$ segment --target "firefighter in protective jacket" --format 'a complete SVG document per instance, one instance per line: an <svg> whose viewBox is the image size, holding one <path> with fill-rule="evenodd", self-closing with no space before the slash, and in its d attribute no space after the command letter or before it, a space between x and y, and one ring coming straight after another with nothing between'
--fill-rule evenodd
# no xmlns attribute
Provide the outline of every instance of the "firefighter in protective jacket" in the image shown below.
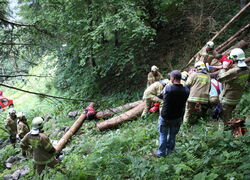
<svg viewBox="0 0 250 180"><path fill-rule="evenodd" d="M8 116L5 121L5 127L10 135L10 137L9 138L11 143L14 144L16 142L17 128L17 120L16 111L12 108L7 112L9 112Z"/></svg>
<svg viewBox="0 0 250 180"><path fill-rule="evenodd" d="M239 103L243 93L243 90L246 84L249 77L249 69L246 64L244 60L245 60L245 54L243 50L239 48L236 48L231 51L230 56L230 57L233 61L233 65L234 66L229 69L226 67L219 72L218 81L222 82L223 84L223 89L221 94L220 95L220 102L222 105L223 110L222 115L223 122L226 123L230 120L232 116L232 112L235 108L238 103Z"/></svg>
<svg viewBox="0 0 250 180"><path fill-rule="evenodd" d="M195 62L195 67L197 70L197 72L193 72L188 78L186 82L186 86L190 88L190 92L186 105L185 113L184 118L184 123L187 123L192 124L196 123L198 117L203 116L201 117L205 116L206 111L208 107L209 98L210 82L211 80L209 75L203 62L197 62L196 64Z"/></svg>
<svg viewBox="0 0 250 180"><path fill-rule="evenodd" d="M53 167L57 164L58 164L57 160L55 159L56 149L55 149L50 141L49 137L45 134L44 134L42 129L43 127L43 118L39 117L37 117L33 119L32 124L32 129L29 133L25 135L21 142L21 147L23 151L24 156L26 151L30 146L33 152L33 157L35 168L38 174L40 175L45 168L46 166Z"/></svg>
<svg viewBox="0 0 250 180"><path fill-rule="evenodd" d="M146 105L143 112L141 116L142 118L146 118L146 114L147 115L150 108L151 108L151 104L157 102L157 103L161 103L164 101L158 97L161 93L166 84L168 84L169 80L167 79L159 81L158 81L152 84L145 90L143 95L143 99L146 103Z"/></svg>
<svg viewBox="0 0 250 180"><path fill-rule="evenodd" d="M208 63L210 65L212 61L218 53L214 50L214 42L210 41L208 43L207 41L206 47L199 52L197 56L195 58L195 62L203 62L204 64Z"/></svg>
<svg viewBox="0 0 250 180"><path fill-rule="evenodd" d="M164 79L162 75L159 71L159 68L157 66L153 65L151 68L151 72L148 73L147 82L147 87L148 87L152 84L157 81L163 80Z"/></svg>
<svg viewBox="0 0 250 180"><path fill-rule="evenodd" d="M18 114L17 112L17 119L18 117L17 124L17 135L19 139L21 139L30 131L27 121L25 114L23 112L19 112Z"/></svg>

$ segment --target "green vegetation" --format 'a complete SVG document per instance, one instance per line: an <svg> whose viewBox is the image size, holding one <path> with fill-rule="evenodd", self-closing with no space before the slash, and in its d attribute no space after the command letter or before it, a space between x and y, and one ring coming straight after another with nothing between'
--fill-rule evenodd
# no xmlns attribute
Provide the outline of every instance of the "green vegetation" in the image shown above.
<svg viewBox="0 0 250 180"><path fill-rule="evenodd" d="M151 65L158 65L164 76L172 67L179 69L204 45L206 41L238 12L241 6L238 0L227 1L221 0L122 0L118 1L112 0L85 0L19 0L19 22L12 19L7 0L1 0L0 5L0 75L30 74L35 75L45 75L49 77L30 77L0 78L1 82L31 91L60 96L84 99L92 99L97 101L97 111L121 105L141 99L143 91L146 85L146 75ZM117 129L101 132L97 131L95 127L97 120L86 121L64 150L65 157L56 169L46 169L44 179L177 179L211 180L216 179L250 179L250 148L250 132L243 136L234 137L229 131L218 131L218 123L200 120L199 124L191 128L183 127L178 135L175 153L165 158L154 158L151 151L157 148L158 133L157 128L158 114L152 114L145 120L139 118L131 122L124 124ZM5 96L14 100L15 108L18 112L23 111L27 116L29 124L35 116L52 117L45 124L44 130L53 141L59 140L63 133L54 133L61 128L71 126L75 120L67 116L68 112L76 110L80 112L89 104L84 102L67 101L41 97L1 87ZM0 178L25 166L30 167L30 172L22 179L39 179L35 173L31 159L17 163L9 170L5 169L4 164L9 156L20 154L20 148L8 145L0 150ZM216 45L223 42L242 27L249 23L250 14L245 13L224 33L215 40ZM250 109L249 87L245 92L240 103L234 113L236 117L245 117L249 115ZM8 137L7 133L0 129L0 142L5 141ZM0 114L1 119L0 125L2 128L7 112L3 110ZM250 55L249 49L246 55Z"/></svg>

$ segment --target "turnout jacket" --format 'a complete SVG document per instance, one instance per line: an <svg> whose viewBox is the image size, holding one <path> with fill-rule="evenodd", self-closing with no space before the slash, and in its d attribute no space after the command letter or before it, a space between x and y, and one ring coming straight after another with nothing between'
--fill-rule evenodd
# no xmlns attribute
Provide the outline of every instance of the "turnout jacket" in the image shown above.
<svg viewBox="0 0 250 180"><path fill-rule="evenodd" d="M152 84L148 87L147 87L145 91L144 90L143 99L153 98L151 97L159 96L163 90L164 87L163 84L162 84L158 81Z"/></svg>
<svg viewBox="0 0 250 180"><path fill-rule="evenodd" d="M12 135L14 137L16 137L17 131L17 117L13 118L9 116L8 116L5 121L5 127L11 136Z"/></svg>
<svg viewBox="0 0 250 180"><path fill-rule="evenodd" d="M18 120L17 123L17 133L20 139L21 139L30 131L28 126L26 122L25 124L23 121Z"/></svg>
<svg viewBox="0 0 250 180"><path fill-rule="evenodd" d="M21 148L25 151L31 146L33 151L33 155L34 163L40 165L45 165L50 163L55 160L55 159L54 155L56 151L52 144L51 143L49 138L46 134L42 133L40 133L37 135L32 135L31 133L27 133L21 141Z"/></svg>
<svg viewBox="0 0 250 180"><path fill-rule="evenodd" d="M220 70L218 77L218 81L222 82L223 84L223 89L221 94L220 95L220 101L221 103L235 105L239 103L243 93L243 90L246 84L249 77L249 72L250 72L248 67L241 67L241 68L235 65L230 69L226 71L225 69Z"/></svg>
<svg viewBox="0 0 250 180"><path fill-rule="evenodd" d="M164 79L161 73L160 72L156 72L156 76L154 76L152 72L150 72L148 73L147 82L147 87L148 87L152 84L157 81L162 80Z"/></svg>
<svg viewBox="0 0 250 180"><path fill-rule="evenodd" d="M211 52L207 52L205 47L202 51L201 49L201 52L199 52L195 59L195 62L201 61L205 63L203 64L209 63L207 64L211 64L212 61L218 53L216 53L218 52L214 50Z"/></svg>
<svg viewBox="0 0 250 180"><path fill-rule="evenodd" d="M202 104L207 104L209 101L210 82L211 80L209 74L205 71L199 71L197 72L193 72L188 78L186 82L186 86L190 88L190 93L187 101L190 102L194 102Z"/></svg>

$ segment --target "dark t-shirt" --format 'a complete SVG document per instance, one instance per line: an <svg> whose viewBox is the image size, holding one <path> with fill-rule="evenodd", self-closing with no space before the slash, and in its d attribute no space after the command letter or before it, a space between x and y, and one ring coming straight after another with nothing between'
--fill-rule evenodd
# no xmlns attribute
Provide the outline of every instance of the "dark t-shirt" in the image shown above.
<svg viewBox="0 0 250 180"><path fill-rule="evenodd" d="M170 86L166 86L163 93L163 104L161 113L161 117L165 119L166 120L172 120L177 119L183 117L184 113L185 104L188 98L189 94L189 90L187 87L183 87L183 85L179 84L174 84Z"/></svg>

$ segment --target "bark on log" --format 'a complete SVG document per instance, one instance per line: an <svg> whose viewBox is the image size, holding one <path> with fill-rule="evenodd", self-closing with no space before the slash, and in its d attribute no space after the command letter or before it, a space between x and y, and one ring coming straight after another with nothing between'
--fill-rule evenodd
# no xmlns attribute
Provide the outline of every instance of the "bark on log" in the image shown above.
<svg viewBox="0 0 250 180"><path fill-rule="evenodd" d="M249 57L245 59L245 61L247 64L250 63L250 57Z"/></svg>
<svg viewBox="0 0 250 180"><path fill-rule="evenodd" d="M132 103L126 104L125 105L110 109L105 110L97 113L96 116L97 119L106 118L104 117L110 116L115 113L121 111L128 109L134 108L135 107L141 103L143 102L141 101L137 101Z"/></svg>
<svg viewBox="0 0 250 180"><path fill-rule="evenodd" d="M74 123L71 127L66 133L59 141L55 147L55 148L58 152L62 150L63 148L67 143L70 138L75 134L86 118L86 114L84 112Z"/></svg>
<svg viewBox="0 0 250 180"><path fill-rule="evenodd" d="M127 121L131 120L135 118L142 113L143 110L145 106L145 102L142 102L137 106L130 110L117 116L100 123L97 124L97 128L101 131L111 128L115 127Z"/></svg>
<svg viewBox="0 0 250 180"><path fill-rule="evenodd" d="M210 39L210 41L214 41L229 25L238 17L250 6L250 2L236 14L225 26L224 24L224 27L217 33L216 34L213 38ZM186 65L180 70L182 71L191 64L200 51L204 48L206 47L204 46L201 50L196 53L189 61L187 65Z"/></svg>
<svg viewBox="0 0 250 180"><path fill-rule="evenodd" d="M240 48L244 50L245 49L247 49L249 42L244 41L246 40L242 40L240 41L236 44L230 48L228 49L224 52L221 54L228 56L230 53L232 49L236 48Z"/></svg>
<svg viewBox="0 0 250 180"><path fill-rule="evenodd" d="M237 37L242 34L242 33L248 29L249 29L250 25L250 24L247 24L246 26L241 29L232 36L226 41L216 48L216 51L220 53L220 52L224 51L222 50L224 49L236 40L237 40Z"/></svg>

